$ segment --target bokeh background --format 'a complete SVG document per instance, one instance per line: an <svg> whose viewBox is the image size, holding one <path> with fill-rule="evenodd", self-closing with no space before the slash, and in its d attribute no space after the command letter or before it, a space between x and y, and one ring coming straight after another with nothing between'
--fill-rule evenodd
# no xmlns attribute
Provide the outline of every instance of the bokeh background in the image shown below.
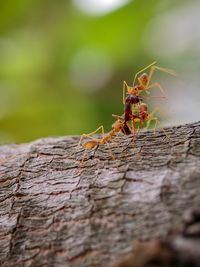
<svg viewBox="0 0 200 267"><path fill-rule="evenodd" d="M163 125L172 125L195 121L199 120L200 86L200 77L199 73L200 65L200 1L168 0L57 0L0 0L0 143L17 142L26 142L41 137L56 135L71 135L91 132L102 124L108 132L113 122L112 113L120 115L123 111L122 100L122 83L125 79L130 85L133 80L134 73L155 60L159 66L175 69L178 74L177 78L158 71L154 76L164 87L168 98L164 100L151 100L149 104L151 108L160 107L159 117ZM155 89L151 91L156 95L162 94L159 90Z"/></svg>

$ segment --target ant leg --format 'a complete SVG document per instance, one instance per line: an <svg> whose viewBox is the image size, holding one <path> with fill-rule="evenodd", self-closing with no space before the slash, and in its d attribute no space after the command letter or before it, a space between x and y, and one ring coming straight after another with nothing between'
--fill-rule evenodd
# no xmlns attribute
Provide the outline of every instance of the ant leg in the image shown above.
<svg viewBox="0 0 200 267"><path fill-rule="evenodd" d="M160 71L165 72L171 75L176 76L176 72L170 69L160 67L156 66L152 66L150 69L148 81L146 86L148 87L151 81L152 77L153 74L155 70L159 70Z"/></svg>
<svg viewBox="0 0 200 267"><path fill-rule="evenodd" d="M160 125L161 124L159 120L157 119L159 118L153 117L152 116L154 112L155 114L155 111L150 114L151 118L147 121L147 128L149 128L151 121L155 121L154 131L154 135L156 132L158 123ZM166 132L163 127L160 127L161 131L162 130L166 137L167 138L170 140L171 140L169 136Z"/></svg>
<svg viewBox="0 0 200 267"><path fill-rule="evenodd" d="M145 90L148 90L155 87L159 88L162 93L163 93L165 99L166 97L165 92L161 85L160 84L156 82L157 83L154 83L146 87Z"/></svg>
<svg viewBox="0 0 200 267"><path fill-rule="evenodd" d="M160 123L157 117L154 117L154 115L159 109L157 106L148 116L146 127L148 129L150 125L151 121L155 121L156 123L155 127L154 128L154 132L155 134L155 130L158 122L159 123Z"/></svg>
<svg viewBox="0 0 200 267"><path fill-rule="evenodd" d="M101 132L104 137L105 132L104 134L104 129L103 125L99 127L94 131L86 135L89 136L87 135L92 135L96 133L101 129Z"/></svg>
<svg viewBox="0 0 200 267"><path fill-rule="evenodd" d="M83 161L84 163L85 156L87 151L85 150L82 157L81 162L80 168L81 166L82 168Z"/></svg>
<svg viewBox="0 0 200 267"><path fill-rule="evenodd" d="M125 104L125 99L126 91L128 91L128 87L129 87L127 83L125 82L127 81L123 81L123 104Z"/></svg>
<svg viewBox="0 0 200 267"><path fill-rule="evenodd" d="M147 124L149 119L150 121L153 117L154 119L154 114L159 110L161 109L158 107L154 108L154 110L149 114L148 115Z"/></svg>
<svg viewBox="0 0 200 267"><path fill-rule="evenodd" d="M107 144L108 148L110 156L111 156L112 160L115 160L115 158L114 154L113 154L110 146L108 142Z"/></svg>
<svg viewBox="0 0 200 267"><path fill-rule="evenodd" d="M164 129L165 128L161 127L160 128L163 132L168 140L171 141L171 139ZM155 129L157 125L157 124L161 124L159 120L157 118L157 121L155 125L154 130L155 132Z"/></svg>
<svg viewBox="0 0 200 267"><path fill-rule="evenodd" d="M150 64L136 73L133 81L133 87L135 84L135 82L138 75L139 74L145 70L156 64L156 61L154 61L154 62Z"/></svg>
<svg viewBox="0 0 200 267"><path fill-rule="evenodd" d="M146 99L166 99L166 96L143 96L145 95L141 96ZM146 90L146 89L145 88L145 90Z"/></svg>
<svg viewBox="0 0 200 267"><path fill-rule="evenodd" d="M147 130L150 126L150 123L153 121L155 121L154 130L153 128L154 134L155 135L157 127L158 121L159 120L155 117L152 117L148 119L146 126Z"/></svg>
<svg viewBox="0 0 200 267"><path fill-rule="evenodd" d="M109 144L109 140L108 140L104 143L102 144L106 144L108 147L109 153L112 159L115 160L115 156L113 154ZM104 136L104 131L103 129L102 136L103 136L101 140L102 141L103 141L105 137Z"/></svg>
<svg viewBox="0 0 200 267"><path fill-rule="evenodd" d="M146 85L144 90L147 90L153 87L158 87L160 89L164 96L165 96L165 94L164 90L159 83L154 83L150 85L150 84L154 71L157 70L168 73L168 74L173 75L175 76L176 74L176 72L170 69L160 67L156 66L152 66L150 69L148 80L147 84Z"/></svg>
<svg viewBox="0 0 200 267"><path fill-rule="evenodd" d="M155 121L154 130L154 134L156 134L157 127L158 123L160 123L158 119L156 118L152 119Z"/></svg>
<svg viewBox="0 0 200 267"><path fill-rule="evenodd" d="M137 135L136 124L135 125L135 120L134 117L131 121L131 123L132 133L134 137Z"/></svg>
<svg viewBox="0 0 200 267"><path fill-rule="evenodd" d="M171 140L170 136L167 134L163 127L160 127L161 131L162 130L166 137L167 138L170 140ZM149 117L152 117L154 113L158 110L160 109L157 107L153 110L153 112L149 114ZM157 118L157 124L161 125L159 124L161 124L159 120ZM159 112L160 114L160 111Z"/></svg>
<svg viewBox="0 0 200 267"><path fill-rule="evenodd" d="M104 132L104 128L105 127L101 126L99 127L94 131L88 134L82 134L82 135L78 144L79 147L81 143L83 139L84 138L89 138L94 139L90 136L92 135L99 131L101 128L103 139L105 134Z"/></svg>
<svg viewBox="0 0 200 267"><path fill-rule="evenodd" d="M163 127L161 128L160 128L164 133L166 137L170 142L171 140L170 136L166 133L166 132ZM160 122L159 123L160 125Z"/></svg>
<svg viewBox="0 0 200 267"><path fill-rule="evenodd" d="M141 145L137 153L138 153L137 158L137 160L140 160L142 156L141 153L142 155L142 145ZM137 134L138 136L141 129L142 124L140 120L140 122L138 126L138 132Z"/></svg>
<svg viewBox="0 0 200 267"><path fill-rule="evenodd" d="M117 132L115 136L113 137L113 141L114 143L115 139L119 141L120 140L119 136L120 132Z"/></svg>
<svg viewBox="0 0 200 267"><path fill-rule="evenodd" d="M123 116L117 116L119 115L112 114L112 117L116 119L117 120L125 121L124 120L124 114L121 115Z"/></svg>

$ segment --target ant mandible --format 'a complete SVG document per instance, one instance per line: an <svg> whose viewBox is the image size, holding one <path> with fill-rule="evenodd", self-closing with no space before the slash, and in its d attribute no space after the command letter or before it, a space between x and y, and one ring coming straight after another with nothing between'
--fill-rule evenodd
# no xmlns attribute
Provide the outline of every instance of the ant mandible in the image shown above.
<svg viewBox="0 0 200 267"><path fill-rule="evenodd" d="M145 91L155 87L159 88L163 94L164 95L165 95L164 90L161 86L160 83L156 82L151 84L151 80L154 72L156 70L162 71L175 76L176 74L173 70L156 66L156 61L154 61L154 62L150 64L135 74L135 75L132 86L129 86L126 82L125 80L123 83L123 104L125 104L125 97L126 93L137 96L143 91ZM149 72L149 74L143 72L148 69L150 69ZM138 84L135 85L136 78L138 80ZM143 73L139 76L138 78L138 74Z"/></svg>

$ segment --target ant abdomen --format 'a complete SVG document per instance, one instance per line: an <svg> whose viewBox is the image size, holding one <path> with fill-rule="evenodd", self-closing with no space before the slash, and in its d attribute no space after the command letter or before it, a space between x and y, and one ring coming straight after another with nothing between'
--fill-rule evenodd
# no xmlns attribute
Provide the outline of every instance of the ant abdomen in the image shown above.
<svg viewBox="0 0 200 267"><path fill-rule="evenodd" d="M89 141L83 144L84 149L88 150L93 148L99 145L99 141L95 140L90 140L92 141Z"/></svg>
<svg viewBox="0 0 200 267"><path fill-rule="evenodd" d="M130 105L134 104L138 104L141 100L142 102L142 97L140 96L133 95L129 94L126 98L125 100L125 104L132 104Z"/></svg>

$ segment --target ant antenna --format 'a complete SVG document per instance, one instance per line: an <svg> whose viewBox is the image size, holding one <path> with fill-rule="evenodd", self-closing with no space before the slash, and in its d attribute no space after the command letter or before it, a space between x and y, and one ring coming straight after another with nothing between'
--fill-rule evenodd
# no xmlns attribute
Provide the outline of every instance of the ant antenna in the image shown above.
<svg viewBox="0 0 200 267"><path fill-rule="evenodd" d="M137 78L138 74L139 74L145 70L149 68L157 63L157 61L154 61L154 62L150 64L135 74L135 76L133 82L133 86L134 86L136 78Z"/></svg>

